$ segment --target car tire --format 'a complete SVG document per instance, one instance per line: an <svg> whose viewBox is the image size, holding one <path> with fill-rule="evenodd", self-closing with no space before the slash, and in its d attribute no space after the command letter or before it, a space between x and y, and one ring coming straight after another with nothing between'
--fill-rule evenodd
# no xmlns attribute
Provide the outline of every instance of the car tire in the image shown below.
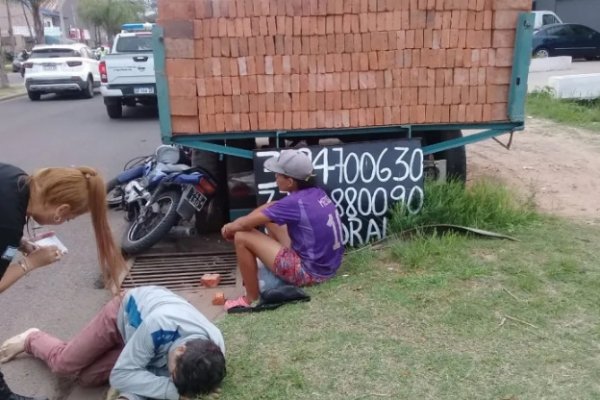
<svg viewBox="0 0 600 400"><path fill-rule="evenodd" d="M549 49L541 47L536 49L535 50L533 54L535 58L546 58L551 57L551 53Z"/></svg>
<svg viewBox="0 0 600 400"><path fill-rule="evenodd" d="M122 116L122 105L119 103L112 103L110 104L106 104L106 108L108 116L112 119L120 119Z"/></svg>
<svg viewBox="0 0 600 400"><path fill-rule="evenodd" d="M81 94L83 98L88 99L93 98L94 94L93 79L89 76L86 83L86 85L83 89Z"/></svg>
<svg viewBox="0 0 600 400"><path fill-rule="evenodd" d="M41 95L39 92L35 92L27 91L28 96L31 101L39 101L41 97Z"/></svg>

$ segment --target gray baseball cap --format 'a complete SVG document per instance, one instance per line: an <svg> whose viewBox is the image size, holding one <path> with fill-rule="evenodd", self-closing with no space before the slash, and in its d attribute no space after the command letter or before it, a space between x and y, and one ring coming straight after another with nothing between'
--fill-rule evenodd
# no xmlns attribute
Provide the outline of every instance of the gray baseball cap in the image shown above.
<svg viewBox="0 0 600 400"><path fill-rule="evenodd" d="M287 149L281 151L279 156L273 157L265 161L264 167L269 171L282 174L302 181L307 180L313 175L313 166L309 157L304 153L298 150L292 149Z"/></svg>

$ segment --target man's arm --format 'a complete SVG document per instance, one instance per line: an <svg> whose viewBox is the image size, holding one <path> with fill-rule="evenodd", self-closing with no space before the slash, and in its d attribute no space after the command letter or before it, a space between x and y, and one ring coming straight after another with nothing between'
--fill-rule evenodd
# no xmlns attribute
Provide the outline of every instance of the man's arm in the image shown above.
<svg viewBox="0 0 600 400"><path fill-rule="evenodd" d="M221 232L224 238L228 239L232 239L235 233L241 231L247 231L272 221L261 211L275 203L271 202L262 205L255 209L247 215L238 218L232 222L224 225Z"/></svg>
<svg viewBox="0 0 600 400"><path fill-rule="evenodd" d="M118 359L110 375L110 382L111 386L123 393L126 398L128 393L154 399L178 400L179 396L176 388L172 381L169 377L158 376L152 373L147 370L148 365L155 355L154 344L152 340L151 333L153 330L148 327L146 323L142 323L125 346Z"/></svg>

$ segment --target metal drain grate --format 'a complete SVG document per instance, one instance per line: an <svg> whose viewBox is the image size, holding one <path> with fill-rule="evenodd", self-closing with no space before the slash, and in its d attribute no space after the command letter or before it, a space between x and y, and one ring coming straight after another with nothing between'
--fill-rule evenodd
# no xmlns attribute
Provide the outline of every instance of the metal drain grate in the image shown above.
<svg viewBox="0 0 600 400"><path fill-rule="evenodd" d="M214 253L167 253L137 256L130 271L122 284L122 288L130 288L148 285L157 285L166 287L172 290L191 289L199 289L203 287L200 282L202 275L209 273L221 273L221 282L219 286L236 286L236 257L234 253L228 252L216 252Z"/></svg>

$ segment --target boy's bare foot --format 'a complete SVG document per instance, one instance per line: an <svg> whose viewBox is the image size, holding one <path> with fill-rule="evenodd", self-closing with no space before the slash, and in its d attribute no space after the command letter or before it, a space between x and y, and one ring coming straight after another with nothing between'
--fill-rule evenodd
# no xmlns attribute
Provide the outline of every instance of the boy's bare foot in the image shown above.
<svg viewBox="0 0 600 400"><path fill-rule="evenodd" d="M11 360L18 355L25 351L25 342L28 336L32 333L39 331L39 329L35 328L30 328L24 332L11 338L6 340L0 347L0 363L5 363Z"/></svg>

